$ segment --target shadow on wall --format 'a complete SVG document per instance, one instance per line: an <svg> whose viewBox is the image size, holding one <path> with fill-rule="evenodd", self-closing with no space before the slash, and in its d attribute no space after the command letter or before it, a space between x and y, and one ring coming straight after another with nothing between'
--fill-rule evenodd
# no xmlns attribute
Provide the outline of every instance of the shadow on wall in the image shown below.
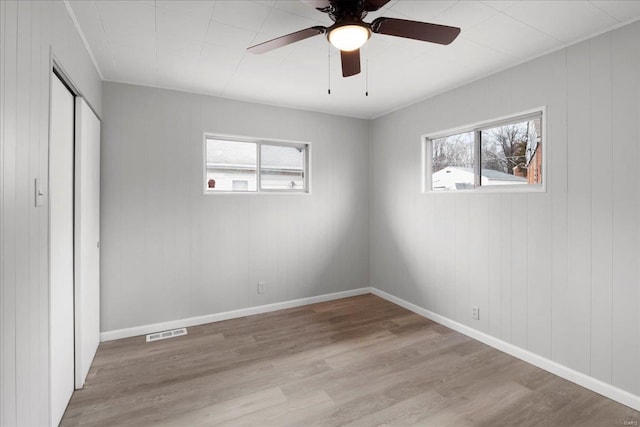
<svg viewBox="0 0 640 427"><path fill-rule="evenodd" d="M407 220L398 209L392 209L384 205L375 214L375 233L371 238L380 241L372 246L372 251L378 251L372 254L376 261L373 265L372 285L393 295L402 295L404 299L411 301L417 305L431 310L435 309L436 294L429 283L421 282L420 277L425 277L424 273L428 268L427 259L428 255L412 250L411 235L403 228L408 228Z"/></svg>

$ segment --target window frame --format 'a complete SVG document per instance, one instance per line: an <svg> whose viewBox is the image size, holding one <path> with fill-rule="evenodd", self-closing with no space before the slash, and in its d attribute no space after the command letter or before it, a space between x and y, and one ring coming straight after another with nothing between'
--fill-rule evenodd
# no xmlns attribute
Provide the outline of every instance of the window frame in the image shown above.
<svg viewBox="0 0 640 427"><path fill-rule="evenodd" d="M422 135L421 139L422 151L422 159L421 192L425 194L492 193L543 193L547 191L547 136L546 127L546 105L516 113L478 122L464 126ZM541 118L542 159L542 184L480 185L481 175L481 140L480 136L482 131L504 125L511 124L538 116ZM432 185L432 140L455 135L463 133L474 133L473 154L474 188L457 190L433 190Z"/></svg>
<svg viewBox="0 0 640 427"><path fill-rule="evenodd" d="M277 139L251 137L205 132L203 134L202 182L203 188L203 195L263 195L267 194L272 195L311 195L311 142L307 142ZM209 190L207 182L207 139L215 139L224 141L255 144L256 150L256 191L247 191ZM262 144L274 146L295 147L304 146L303 177L305 188L301 189L281 190L283 189L261 189L261 148Z"/></svg>

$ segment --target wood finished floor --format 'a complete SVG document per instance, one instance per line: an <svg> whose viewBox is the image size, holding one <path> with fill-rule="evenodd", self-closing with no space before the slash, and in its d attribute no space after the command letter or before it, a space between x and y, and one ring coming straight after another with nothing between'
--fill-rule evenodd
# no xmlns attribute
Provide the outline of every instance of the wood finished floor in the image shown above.
<svg viewBox="0 0 640 427"><path fill-rule="evenodd" d="M84 389L74 394L62 422L62 426L218 426L488 426L620 426L640 419L640 413L544 371L372 295L366 295L189 328L187 336L146 344L143 336L101 343Z"/></svg>

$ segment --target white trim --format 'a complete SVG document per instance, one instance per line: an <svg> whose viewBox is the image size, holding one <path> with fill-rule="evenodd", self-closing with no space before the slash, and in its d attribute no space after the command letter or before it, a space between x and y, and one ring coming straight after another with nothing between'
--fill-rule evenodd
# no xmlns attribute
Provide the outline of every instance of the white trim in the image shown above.
<svg viewBox="0 0 640 427"><path fill-rule="evenodd" d="M450 190L426 190L421 194L432 195L436 195L445 194L449 195L458 194L483 194L506 193L546 193L546 188L543 187L544 183L540 185L535 184L527 185L521 185L519 184L498 186L500 185L487 186L483 186L472 189Z"/></svg>
<svg viewBox="0 0 640 427"><path fill-rule="evenodd" d="M259 138L251 136L244 136L214 133L204 131L203 134L203 196L216 195L312 195L311 182L311 170L312 142L280 139L264 138ZM207 184L207 138L220 140L244 143L252 143L256 145L256 191L241 191L225 190L209 191ZM304 176L305 189L299 190L277 190L261 189L261 144L289 147L304 147L305 151L303 176Z"/></svg>
<svg viewBox="0 0 640 427"><path fill-rule="evenodd" d="M514 63L508 64L500 68L470 78L459 83L454 83L435 91L420 98L395 107L382 113L371 116L368 120L375 120L379 118L413 106L422 102L461 88L468 85L475 83L487 77L495 75L551 54L557 52L564 50L570 47L591 39L634 23L640 21L640 17L635 17L628 20L622 21L614 25L564 44L550 49L530 57L526 58ZM602 9L592 4L597 8L602 11Z"/></svg>
<svg viewBox="0 0 640 427"><path fill-rule="evenodd" d="M371 293L420 315L436 322L499 350L574 383L634 409L640 411L640 397L592 377L572 369L546 358L484 333L435 313L381 290L371 287Z"/></svg>
<svg viewBox="0 0 640 427"><path fill-rule="evenodd" d="M84 45L101 80L105 80L97 61L89 44L73 10L68 0L63 0L68 13L75 26Z"/></svg>
<svg viewBox="0 0 640 427"><path fill-rule="evenodd" d="M228 100L286 109L294 109L299 111L312 112L331 116L352 118L371 121L413 106L436 97L477 82L487 77L492 76L511 69L572 46L626 26L640 20L640 17L636 17L620 22L607 28L585 36L557 47L552 48L541 53L481 74L443 87L430 93L424 94L419 99L409 100L405 103L380 112L358 114L334 111L317 107L296 105L285 102L268 102L245 96L233 97L220 92L201 90L192 90L166 85L152 85L121 79L102 79L106 82L128 85L140 86L150 88L215 97Z"/></svg>
<svg viewBox="0 0 640 427"><path fill-rule="evenodd" d="M484 333L435 313L374 287L363 287L363 288L310 297L207 315L111 331L101 332L101 342L143 335L164 330L187 327L291 308L371 293L386 300L474 339L553 374L572 382L636 410L640 410L640 397L592 377L574 370L551 360Z"/></svg>
<svg viewBox="0 0 640 427"><path fill-rule="evenodd" d="M206 315L164 322L123 329L101 332L101 342L143 335L165 330L170 330L243 317L297 307L371 293L371 288L367 287L350 290L316 296L292 300L270 304Z"/></svg>
<svg viewBox="0 0 640 427"><path fill-rule="evenodd" d="M432 186L432 166L433 148L433 144L429 143L427 137L421 136L421 162L422 166L421 171L421 192L424 193L432 192L431 188Z"/></svg>
<svg viewBox="0 0 640 427"><path fill-rule="evenodd" d="M535 108L531 108L526 110L508 114L489 119L481 120L472 123L435 132L429 132L422 135L422 139L436 139L463 133L469 133L489 127L497 126L521 119L530 118L528 117L540 112L544 120L546 113L546 105Z"/></svg>
<svg viewBox="0 0 640 427"><path fill-rule="evenodd" d="M55 72L61 80L67 87L73 93L74 97L78 97L82 98L99 120L102 121L102 117L101 116L81 90L75 84L69 74L65 69L61 62L58 60L52 45L50 51L51 70L55 71Z"/></svg>
<svg viewBox="0 0 640 427"><path fill-rule="evenodd" d="M484 193L546 193L547 187L547 112L546 105L511 114L501 116L496 118L478 121L468 125L451 128L443 131L432 132L421 135L422 153L422 186L421 184L422 194L445 194ZM480 131L487 128L517 121L521 119L526 119L539 113L541 119L542 159L542 183L538 185L526 184L504 185L475 185L473 189L457 190L432 190L432 151L430 140L463 133L472 133L476 134ZM474 140L474 175L479 167L478 159L475 153L478 149L478 142Z"/></svg>

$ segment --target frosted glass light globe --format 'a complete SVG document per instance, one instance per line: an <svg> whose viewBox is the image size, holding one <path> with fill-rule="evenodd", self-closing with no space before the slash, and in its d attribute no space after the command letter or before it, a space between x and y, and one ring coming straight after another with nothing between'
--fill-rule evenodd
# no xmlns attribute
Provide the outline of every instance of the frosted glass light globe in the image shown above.
<svg viewBox="0 0 640 427"><path fill-rule="evenodd" d="M357 49L366 43L370 36L370 32L368 28L360 25L343 25L332 30L329 34L329 41L333 46L342 51L352 51Z"/></svg>

